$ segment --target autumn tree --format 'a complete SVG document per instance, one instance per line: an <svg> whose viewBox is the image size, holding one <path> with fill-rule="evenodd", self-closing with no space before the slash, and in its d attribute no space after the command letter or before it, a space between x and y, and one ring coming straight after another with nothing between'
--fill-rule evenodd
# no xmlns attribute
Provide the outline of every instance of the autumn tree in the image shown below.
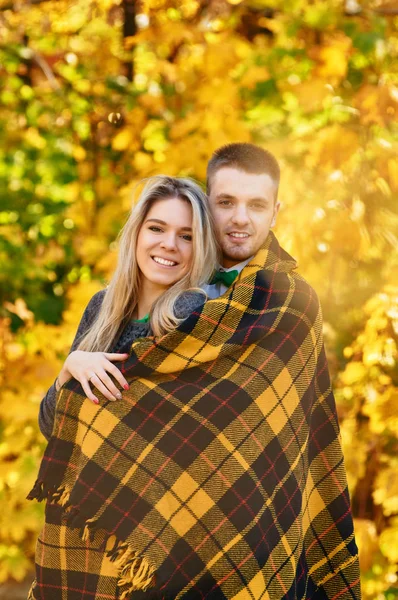
<svg viewBox="0 0 398 600"><path fill-rule="evenodd" d="M398 162L397 145L398 82L396 68L398 40L394 3L288 0L178 0L58 0L19 2L0 0L0 224L1 388L0 413L0 494L7 507L0 517L0 579L21 578L30 567L43 508L23 501L36 473L44 442L36 424L39 401L62 365L83 310L91 295L107 282L114 266L117 248L116 237L130 207L134 183L157 172L191 176L204 183L207 160L216 147L232 141L253 141L274 152L282 166L281 211L276 232L283 246L299 259L300 270L317 290L323 306L326 341L336 393L363 573L364 598L397 598L398 479L396 467L397 331Z"/></svg>

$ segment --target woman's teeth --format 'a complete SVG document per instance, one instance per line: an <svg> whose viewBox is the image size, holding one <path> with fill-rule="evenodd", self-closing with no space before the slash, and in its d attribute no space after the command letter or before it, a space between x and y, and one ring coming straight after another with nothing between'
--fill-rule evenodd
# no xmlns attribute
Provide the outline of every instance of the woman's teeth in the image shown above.
<svg viewBox="0 0 398 600"><path fill-rule="evenodd" d="M232 237L239 238L245 238L249 237L249 234L245 233L230 233L228 234Z"/></svg>
<svg viewBox="0 0 398 600"><path fill-rule="evenodd" d="M167 266L174 266L178 263L171 261L158 257L152 257L154 261L162 265Z"/></svg>

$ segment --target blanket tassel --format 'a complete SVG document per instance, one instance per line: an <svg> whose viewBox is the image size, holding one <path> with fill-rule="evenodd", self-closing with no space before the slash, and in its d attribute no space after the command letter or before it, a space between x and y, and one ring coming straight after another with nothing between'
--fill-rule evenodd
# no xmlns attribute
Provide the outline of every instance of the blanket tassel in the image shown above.
<svg viewBox="0 0 398 600"><path fill-rule="evenodd" d="M118 567L119 573L118 586L127 588L121 592L120 600L126 600L132 592L140 590L146 591L155 581L155 568L147 560L136 551L130 548L126 542L122 542L116 538L112 546L106 553L110 560ZM31 500L35 498L39 501L46 499L50 502L62 505L64 510L63 519L70 528L80 528L83 541L93 541L95 533L99 527L99 523L94 518L85 522L79 508L70 504L70 491L64 487L56 488L47 486L45 482L37 480L27 498ZM28 600L35 600L33 593L34 583L30 588ZM105 546L109 538L105 538L104 544Z"/></svg>
<svg viewBox="0 0 398 600"><path fill-rule="evenodd" d="M146 558L130 547L127 543L120 540L115 536L111 535L106 537L101 545L101 549L106 551L106 555L115 565L118 569L119 575L118 586L126 589L121 590L120 600L126 600L132 592L140 590L145 591L154 584L155 578L155 567L150 564ZM86 522L81 534L83 541L92 541L94 535L100 525L94 518Z"/></svg>
<svg viewBox="0 0 398 600"><path fill-rule="evenodd" d="M29 493L27 497L28 500L36 499L40 502L47 499L50 503L59 504L65 506L69 500L70 492L65 486L56 488L55 486L50 486L47 482L37 479L32 489Z"/></svg>
<svg viewBox="0 0 398 600"><path fill-rule="evenodd" d="M30 588L28 593L27 600L36 600L34 595L33 594L33 590L36 585L36 580L34 580Z"/></svg>
<svg viewBox="0 0 398 600"><path fill-rule="evenodd" d="M90 542L90 543L94 541L96 532L97 532L98 528L96 525L92 525L90 522L86 522L86 524L81 530L81 534L80 534L83 541ZM100 550L104 550L104 548L106 544L107 539L106 537L103 544L101 544Z"/></svg>
<svg viewBox="0 0 398 600"><path fill-rule="evenodd" d="M154 578L155 568L148 562L146 558L142 556L136 551L132 549L124 542L120 543L115 541L114 545L107 553L110 559L119 569L120 577L118 582L118 586L122 587L126 586L126 589L121 593L120 600L126 600L132 592L140 590L145 591L154 583Z"/></svg>

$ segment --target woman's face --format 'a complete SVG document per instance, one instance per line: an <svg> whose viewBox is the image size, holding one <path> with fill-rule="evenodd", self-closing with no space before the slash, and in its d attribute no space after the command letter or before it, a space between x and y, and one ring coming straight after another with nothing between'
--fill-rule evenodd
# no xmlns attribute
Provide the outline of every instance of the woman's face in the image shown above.
<svg viewBox="0 0 398 600"><path fill-rule="evenodd" d="M188 202L177 198L159 199L153 203L139 231L136 250L137 263L146 284L150 283L157 289L165 290L181 279L190 269L192 258L192 207Z"/></svg>

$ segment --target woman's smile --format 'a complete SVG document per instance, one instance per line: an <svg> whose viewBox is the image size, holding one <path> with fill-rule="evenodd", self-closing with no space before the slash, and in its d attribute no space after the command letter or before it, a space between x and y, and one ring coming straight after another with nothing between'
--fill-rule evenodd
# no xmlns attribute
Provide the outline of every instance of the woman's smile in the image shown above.
<svg viewBox="0 0 398 600"><path fill-rule="evenodd" d="M178 263L174 261L164 258L157 256L152 256L152 259L158 264L165 267L173 267L177 265L178 265Z"/></svg>

